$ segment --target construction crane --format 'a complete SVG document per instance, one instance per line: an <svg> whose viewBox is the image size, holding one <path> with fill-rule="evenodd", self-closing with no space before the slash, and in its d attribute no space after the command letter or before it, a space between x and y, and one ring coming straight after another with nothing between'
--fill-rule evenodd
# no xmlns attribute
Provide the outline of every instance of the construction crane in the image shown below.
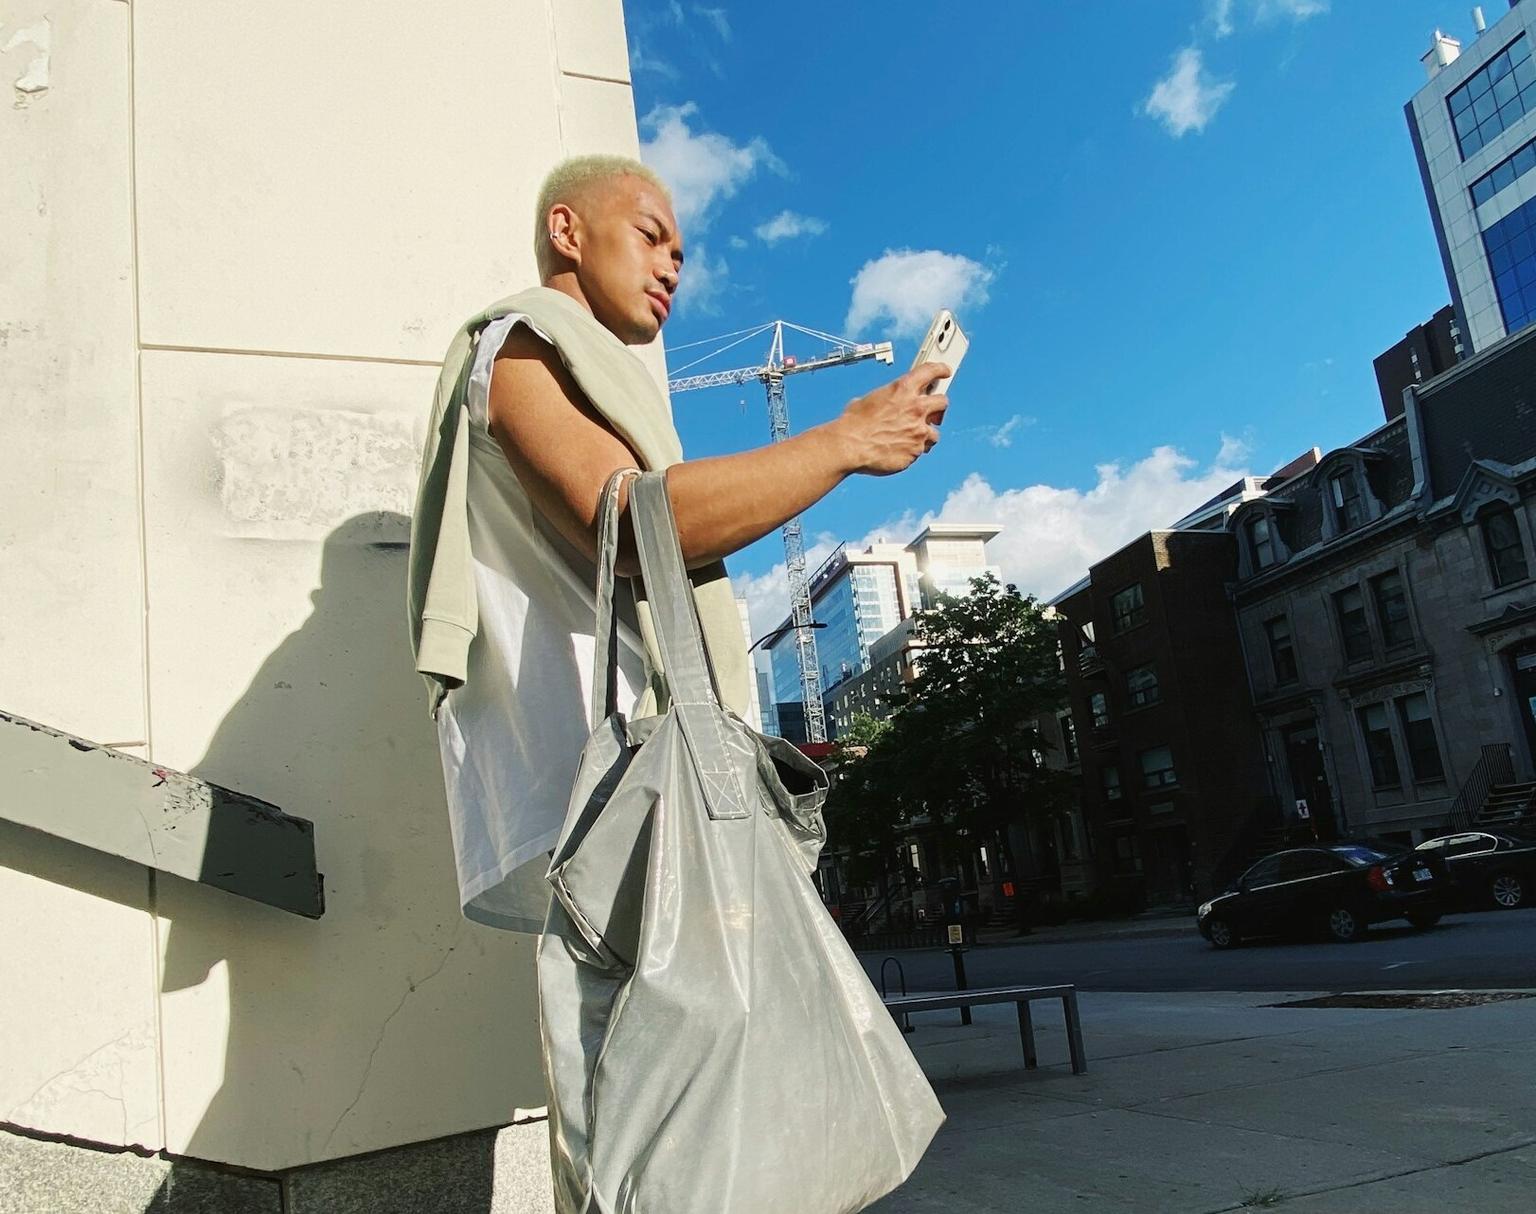
<svg viewBox="0 0 1536 1214"><path fill-rule="evenodd" d="M670 378L668 386L672 393L720 386L739 385L755 378L766 388L772 442L780 442L789 436L789 420L784 385L785 377L874 359L889 365L893 360L891 342L859 343L777 319L759 327L673 348L676 350L723 341L729 342L678 369L688 370L735 346L771 331L772 338L765 362L757 366ZM790 621L794 631L808 743L827 741L819 662L813 628L813 616L801 521L797 515L782 528L791 603ZM802 361L784 354L784 331L788 329L830 345L830 352Z"/></svg>

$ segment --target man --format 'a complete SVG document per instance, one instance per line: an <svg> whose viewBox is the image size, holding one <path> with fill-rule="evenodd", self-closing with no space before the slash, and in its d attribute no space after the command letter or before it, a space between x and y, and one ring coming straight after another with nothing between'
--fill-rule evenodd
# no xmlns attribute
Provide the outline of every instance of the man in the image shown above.
<svg viewBox="0 0 1536 1214"><path fill-rule="evenodd" d="M728 456L684 462L665 400L638 359L624 348L654 341L669 315L686 260L683 241L666 186L639 161L595 155L567 161L554 170L539 193L535 241L542 286L495 304L462 328L445 360L413 526L410 609L418 668L428 679L439 729L464 912L478 921L538 933L549 894L543 867L559 833L579 753L587 735L594 659L593 576L599 498L612 473L629 467L663 468L722 701L743 713L749 665L721 561L810 507L852 474L887 475L905 469L937 442L947 399L925 393L948 369L929 363L850 403L838 418L776 444ZM617 692L622 711L644 696L656 660L643 603L622 603ZM639 573L633 538L621 523L619 573Z"/></svg>

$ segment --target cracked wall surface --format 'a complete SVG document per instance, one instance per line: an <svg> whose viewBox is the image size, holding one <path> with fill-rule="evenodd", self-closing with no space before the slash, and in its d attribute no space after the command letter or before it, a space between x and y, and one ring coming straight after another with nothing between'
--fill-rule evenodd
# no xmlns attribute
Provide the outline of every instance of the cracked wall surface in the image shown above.
<svg viewBox="0 0 1536 1214"><path fill-rule="evenodd" d="M543 172L564 153L638 147L619 0L471 0L445 22L402 0L332 5L14 0L0 19L0 67L14 103L1 109L0 221L16 254L0 275L0 445L29 454L0 486L0 584L22 587L0 614L0 707L254 795L313 821L328 910L313 922L17 829L0 840L0 899L16 928L0 938L10 990L0 1014L0 1120L46 1132L273 1171L507 1123L541 1105L530 942L464 922L457 901L436 744L404 640L404 550L418 442L443 349L463 316L533 280L527 216Z"/></svg>

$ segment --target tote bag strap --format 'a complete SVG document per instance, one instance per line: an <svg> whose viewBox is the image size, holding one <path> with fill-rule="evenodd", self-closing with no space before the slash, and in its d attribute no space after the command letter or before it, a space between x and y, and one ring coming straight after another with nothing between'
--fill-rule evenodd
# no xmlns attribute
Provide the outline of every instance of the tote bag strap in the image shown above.
<svg viewBox="0 0 1536 1214"><path fill-rule="evenodd" d="M599 531L597 550L596 617L591 706L591 728L595 732L607 718L617 711L618 628L614 608L615 570L619 533L619 493L624 480L640 475L638 468L616 470L605 485L598 507Z"/></svg>
<svg viewBox="0 0 1536 1214"><path fill-rule="evenodd" d="M649 608L661 653L664 680L704 787L709 815L715 819L748 817L750 811L741 776L743 765L755 771L755 754L738 731L727 729L727 717L718 702L711 665L702 635L692 588L683 560L664 472L641 473L630 487L629 512L635 535Z"/></svg>

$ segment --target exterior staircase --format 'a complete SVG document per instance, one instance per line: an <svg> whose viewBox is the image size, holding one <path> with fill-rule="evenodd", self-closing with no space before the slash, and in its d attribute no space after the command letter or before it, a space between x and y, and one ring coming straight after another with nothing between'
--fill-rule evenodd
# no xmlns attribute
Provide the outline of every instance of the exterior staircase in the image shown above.
<svg viewBox="0 0 1536 1214"><path fill-rule="evenodd" d="M1518 829L1536 823L1536 782L1493 784L1489 790L1488 796L1476 817L1474 824L1477 828L1494 829Z"/></svg>

